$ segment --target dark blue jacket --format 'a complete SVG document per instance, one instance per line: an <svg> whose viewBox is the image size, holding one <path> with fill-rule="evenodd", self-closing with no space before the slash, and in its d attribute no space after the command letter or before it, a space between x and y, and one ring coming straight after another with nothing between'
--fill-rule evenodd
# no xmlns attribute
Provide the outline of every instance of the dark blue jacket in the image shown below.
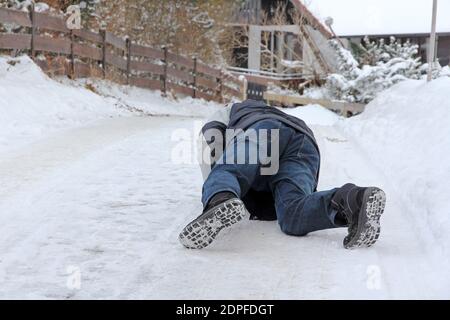
<svg viewBox="0 0 450 320"><path fill-rule="evenodd" d="M237 103L232 106L230 117L230 121L227 128L232 129L241 129L245 131L247 129L255 123L261 120L270 119L278 120L283 123L304 134L310 138L319 152L319 149L316 140L312 131L306 124L304 121L298 118L287 114L273 107L266 105L263 101L247 100L241 103Z"/></svg>

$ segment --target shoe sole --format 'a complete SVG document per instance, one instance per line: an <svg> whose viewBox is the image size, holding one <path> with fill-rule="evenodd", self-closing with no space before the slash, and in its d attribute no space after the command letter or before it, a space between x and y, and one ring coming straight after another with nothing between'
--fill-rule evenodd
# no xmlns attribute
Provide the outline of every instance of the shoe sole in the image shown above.
<svg viewBox="0 0 450 320"><path fill-rule="evenodd" d="M371 247L376 243L380 236L381 229L380 222L381 217L384 212L386 203L386 195L383 190L376 188L369 188L365 193L363 200L363 207L360 212L357 231L354 237L347 244L343 243L346 249L354 249L358 248Z"/></svg>
<svg viewBox="0 0 450 320"><path fill-rule="evenodd" d="M189 249L203 249L209 246L217 237L221 230L228 228L237 223L245 219L249 214L245 207L244 203L238 199L233 199L223 203L218 206L213 208L202 215L198 218L187 225L179 235L179 242L185 247Z"/></svg>

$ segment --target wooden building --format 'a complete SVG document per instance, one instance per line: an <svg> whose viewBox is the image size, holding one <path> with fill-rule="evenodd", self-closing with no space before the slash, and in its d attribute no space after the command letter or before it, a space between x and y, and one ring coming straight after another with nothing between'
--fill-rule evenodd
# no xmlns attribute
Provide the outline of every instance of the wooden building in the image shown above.
<svg viewBox="0 0 450 320"><path fill-rule="evenodd" d="M305 7L301 0L246 0L236 14L232 22L235 26L248 28L248 36L249 42L248 47L236 48L236 56L242 56L244 51L247 55L247 59L238 60L235 69L247 70L251 73L260 73L266 76L271 74L275 77L287 77L285 76L304 78L321 76L323 77L335 69L332 53L327 42L332 37L332 33ZM280 5L285 7L286 16L284 25L270 23L266 23L274 17L276 10ZM263 66L261 62L262 57L261 50L267 55L270 51L271 61ZM302 23L293 20L301 16ZM266 38L265 44L260 40Z"/></svg>

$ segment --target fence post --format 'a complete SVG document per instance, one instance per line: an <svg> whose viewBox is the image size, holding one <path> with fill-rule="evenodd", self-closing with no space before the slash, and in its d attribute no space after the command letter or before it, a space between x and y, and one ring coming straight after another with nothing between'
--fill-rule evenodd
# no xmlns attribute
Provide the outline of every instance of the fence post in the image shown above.
<svg viewBox="0 0 450 320"><path fill-rule="evenodd" d="M168 50L166 46L163 46L162 48L164 52L163 65L163 75L161 75L162 89L162 96L167 96L167 77L168 59Z"/></svg>
<svg viewBox="0 0 450 320"><path fill-rule="evenodd" d="M243 101L247 100L248 83L248 81L246 77L244 75L242 78L241 90L242 95L242 99Z"/></svg>
<svg viewBox="0 0 450 320"><path fill-rule="evenodd" d="M217 102L222 103L224 100L223 93L223 89L224 75L225 75L223 71L221 69L220 73L220 77L216 78L217 86L216 92L216 96L218 96L219 101Z"/></svg>
<svg viewBox="0 0 450 320"><path fill-rule="evenodd" d="M106 31L107 30L103 29L99 31L102 37L102 63L103 79L107 78L106 77L106 39Z"/></svg>
<svg viewBox="0 0 450 320"><path fill-rule="evenodd" d="M69 77L72 79L75 79L75 66L74 47L74 34L73 30L70 30L70 61L71 66L70 73Z"/></svg>
<svg viewBox="0 0 450 320"><path fill-rule="evenodd" d="M197 96L197 58L195 55L193 58L193 92L193 98L196 98Z"/></svg>
<svg viewBox="0 0 450 320"><path fill-rule="evenodd" d="M30 14L29 12L31 23L31 57L34 58L35 58L35 36L36 32L35 15L35 8L34 3L31 3Z"/></svg>
<svg viewBox="0 0 450 320"><path fill-rule="evenodd" d="M127 60L127 71L126 69L127 75L127 85L131 84L130 83L130 79L131 55L131 39L128 37L127 36L126 42Z"/></svg>

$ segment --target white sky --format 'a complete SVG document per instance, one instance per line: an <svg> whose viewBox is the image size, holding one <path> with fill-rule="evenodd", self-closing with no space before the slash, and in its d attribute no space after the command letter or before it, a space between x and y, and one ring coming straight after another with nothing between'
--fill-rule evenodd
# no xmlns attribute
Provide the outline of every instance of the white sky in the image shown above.
<svg viewBox="0 0 450 320"><path fill-rule="evenodd" d="M432 0L305 0L304 2L322 21L329 16L333 17L334 21L333 28L338 35L353 35L407 33L425 33L430 32L431 28ZM450 0L438 0L438 32L450 32Z"/></svg>

